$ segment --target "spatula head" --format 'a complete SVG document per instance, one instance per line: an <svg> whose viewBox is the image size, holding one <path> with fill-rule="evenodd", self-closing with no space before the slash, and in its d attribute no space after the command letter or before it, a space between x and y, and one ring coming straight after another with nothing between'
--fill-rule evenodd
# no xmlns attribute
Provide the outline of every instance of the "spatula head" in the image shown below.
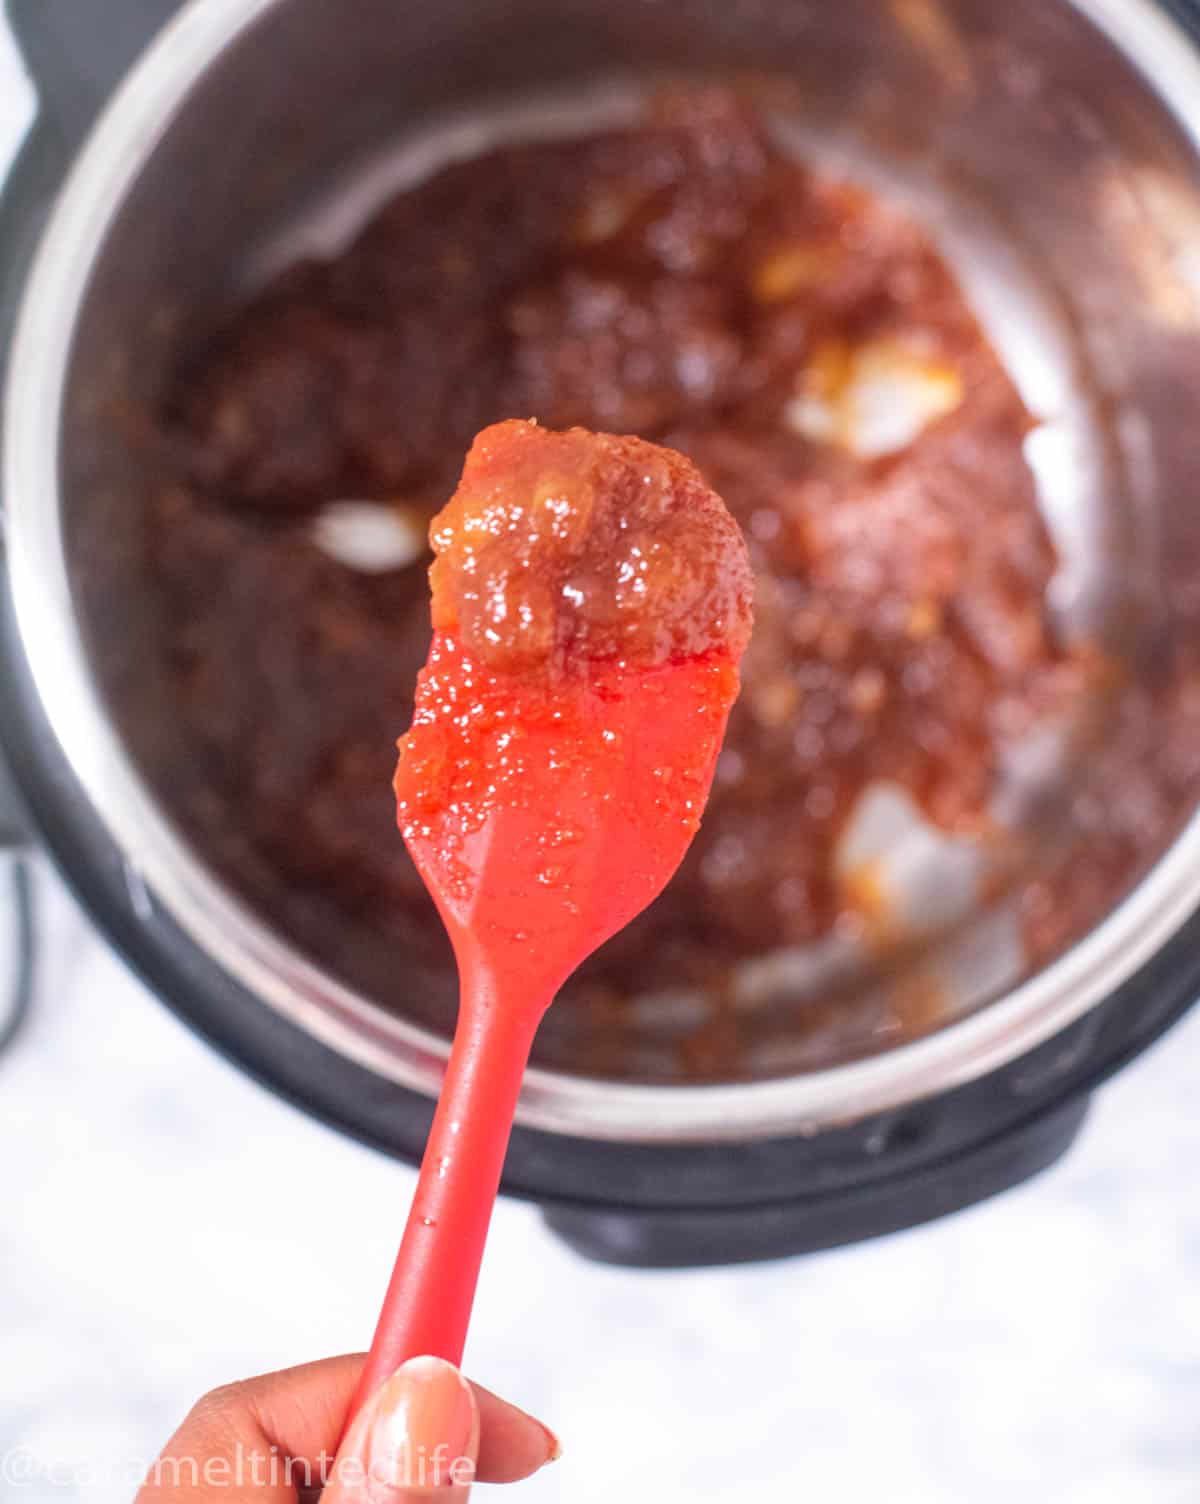
<svg viewBox="0 0 1200 1504"><path fill-rule="evenodd" d="M484 966L513 984L508 996L524 996L538 1009L588 955L648 906L676 871L699 825L738 681L736 662L726 650L650 666L594 662L585 674L551 685L484 669L451 634L438 633L419 681L413 727L401 741L395 784L400 830L448 929L462 968Z"/></svg>

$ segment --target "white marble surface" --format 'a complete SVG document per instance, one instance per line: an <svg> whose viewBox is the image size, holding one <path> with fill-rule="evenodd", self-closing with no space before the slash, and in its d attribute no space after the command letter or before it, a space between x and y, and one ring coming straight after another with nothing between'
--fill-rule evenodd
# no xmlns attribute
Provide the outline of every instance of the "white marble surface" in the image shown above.
<svg viewBox="0 0 1200 1504"><path fill-rule="evenodd" d="M546 1417L564 1437L565 1457L516 1495L532 1501L723 1504L752 1497L885 1504L1179 1504L1200 1499L1200 1117L1200 1013L1105 1091L1083 1140L1068 1162L1033 1185L948 1222L861 1248L772 1267L667 1275L589 1268L549 1239L532 1209L504 1204L496 1218L467 1364L475 1375ZM154 1451L187 1405L206 1387L245 1373L362 1345L369 1334L413 1181L412 1173L339 1138L269 1097L198 1043L121 968L49 873L42 873L44 966L34 1016L18 1047L0 1062L0 1452L12 1473L0 1496L17 1504L128 1499L128 1470ZM4 36L0 36L0 143L12 143L28 105Z"/></svg>

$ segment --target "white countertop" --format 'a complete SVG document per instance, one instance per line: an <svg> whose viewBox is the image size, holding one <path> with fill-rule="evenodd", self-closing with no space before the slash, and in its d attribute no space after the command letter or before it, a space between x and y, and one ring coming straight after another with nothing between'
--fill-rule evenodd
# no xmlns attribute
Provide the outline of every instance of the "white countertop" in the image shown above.
<svg viewBox="0 0 1200 1504"><path fill-rule="evenodd" d="M565 1456L514 1497L574 1504L718 1504L764 1497L837 1504L1177 1504L1200 1500L1200 1011L1104 1092L1074 1154L1037 1182L947 1222L855 1249L761 1268L645 1275L588 1266L554 1243L531 1208L503 1203L496 1217L467 1360L473 1375L544 1417L561 1432ZM243 1374L366 1345L413 1185L412 1172L338 1137L267 1095L193 1038L114 959L49 872L40 873L42 966L33 1016L17 1047L0 1061L0 1268L0 1499L17 1504L128 1500L131 1476L202 1390ZM0 34L0 152L11 150L29 105L6 36Z"/></svg>

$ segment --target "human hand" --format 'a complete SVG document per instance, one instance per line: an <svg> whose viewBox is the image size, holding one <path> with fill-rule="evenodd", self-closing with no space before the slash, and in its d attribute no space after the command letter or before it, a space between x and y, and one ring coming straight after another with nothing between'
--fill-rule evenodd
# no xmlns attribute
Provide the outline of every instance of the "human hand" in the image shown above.
<svg viewBox="0 0 1200 1504"><path fill-rule="evenodd" d="M322 1504L417 1504L424 1500L465 1500L472 1481L509 1482L525 1478L558 1455L558 1440L540 1422L482 1388L468 1383L454 1366L432 1358L416 1358L403 1365L364 1406L352 1424L339 1451L338 1442L363 1361L362 1354L325 1360L235 1383L213 1391L197 1403L162 1452L138 1494L136 1504L308 1504L319 1497Z"/></svg>

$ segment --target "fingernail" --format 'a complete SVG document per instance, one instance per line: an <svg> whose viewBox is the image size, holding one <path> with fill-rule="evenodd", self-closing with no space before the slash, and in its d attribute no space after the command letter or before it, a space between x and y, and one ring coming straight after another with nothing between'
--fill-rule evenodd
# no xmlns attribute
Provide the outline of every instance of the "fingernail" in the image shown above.
<svg viewBox="0 0 1200 1504"><path fill-rule="evenodd" d="M421 1356L404 1363L382 1387L376 1396L361 1455L373 1497L385 1498L395 1490L470 1484L479 1447L479 1419L475 1397L468 1383L453 1365L432 1356Z"/></svg>

